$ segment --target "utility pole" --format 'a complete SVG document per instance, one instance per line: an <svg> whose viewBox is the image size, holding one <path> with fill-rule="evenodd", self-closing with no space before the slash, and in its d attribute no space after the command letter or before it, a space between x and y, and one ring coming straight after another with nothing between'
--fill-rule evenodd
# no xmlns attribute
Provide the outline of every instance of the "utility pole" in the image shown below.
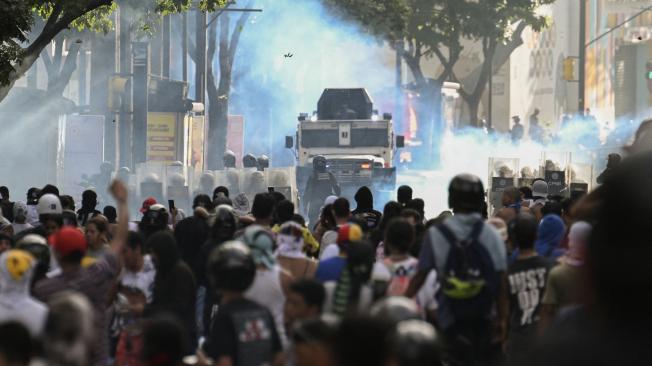
<svg viewBox="0 0 652 366"><path fill-rule="evenodd" d="M583 115L585 108L585 73L586 51L586 0L580 0L579 44L579 67L578 98L578 114Z"/></svg>
<svg viewBox="0 0 652 366"><path fill-rule="evenodd" d="M162 42L163 53L162 60L162 75L165 79L170 77L170 62L171 32L171 15L165 15L163 19L163 25L162 29L163 33Z"/></svg>
<svg viewBox="0 0 652 366"><path fill-rule="evenodd" d="M185 83L189 80L187 78L188 74L188 45L187 22L187 12L183 12L182 17L182 75L182 79Z"/></svg>
<svg viewBox="0 0 652 366"><path fill-rule="evenodd" d="M207 36L207 29L205 25L207 20L206 13L197 8L196 13L196 20L195 24L196 32L196 43L195 41L197 56L196 55L195 86L195 101L205 104L205 90L206 68L207 46L206 42Z"/></svg>

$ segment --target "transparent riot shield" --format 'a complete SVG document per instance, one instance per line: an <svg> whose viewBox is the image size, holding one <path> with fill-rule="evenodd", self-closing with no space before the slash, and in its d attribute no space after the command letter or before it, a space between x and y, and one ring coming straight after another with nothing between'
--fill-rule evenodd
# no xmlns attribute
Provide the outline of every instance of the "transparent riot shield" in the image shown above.
<svg viewBox="0 0 652 366"><path fill-rule="evenodd" d="M488 160L488 173L489 171L488 181L489 203L491 212L492 211L502 208L502 193L505 188L516 186L516 178L519 171L519 159L515 158L506 158L490 157Z"/></svg>
<svg viewBox="0 0 652 366"><path fill-rule="evenodd" d="M547 151L542 152L541 167L541 171L543 171L543 178L548 184L548 196L559 195L564 195L568 190L567 188L570 182L570 169L572 156L570 152Z"/></svg>
<svg viewBox="0 0 652 366"><path fill-rule="evenodd" d="M265 170L269 187L272 187L276 191L282 193L286 199L294 203L295 209L299 209L299 198L296 180L296 168L292 167L286 167L284 168L269 168Z"/></svg>

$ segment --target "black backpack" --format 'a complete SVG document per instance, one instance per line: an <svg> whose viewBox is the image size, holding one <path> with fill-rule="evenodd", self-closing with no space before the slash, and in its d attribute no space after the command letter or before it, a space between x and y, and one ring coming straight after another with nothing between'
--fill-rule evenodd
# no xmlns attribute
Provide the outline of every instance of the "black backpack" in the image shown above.
<svg viewBox="0 0 652 366"><path fill-rule="evenodd" d="M455 319L474 319L487 317L491 312L499 280L491 256L488 251L478 240L485 224L481 219L473 225L471 233L467 239L459 240L451 230L444 224L436 225L439 231L450 244L450 248L443 273L441 273L441 288L438 298L442 306L448 307Z"/></svg>

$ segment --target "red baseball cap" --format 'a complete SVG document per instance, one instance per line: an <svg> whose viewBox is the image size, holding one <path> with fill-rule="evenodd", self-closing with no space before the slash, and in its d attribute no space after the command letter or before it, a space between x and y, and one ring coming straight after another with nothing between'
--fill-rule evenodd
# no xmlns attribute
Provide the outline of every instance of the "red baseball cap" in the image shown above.
<svg viewBox="0 0 652 366"><path fill-rule="evenodd" d="M157 200L153 197L148 197L143 201L142 206L140 210L141 213L145 213L152 205L157 204Z"/></svg>
<svg viewBox="0 0 652 366"><path fill-rule="evenodd" d="M346 244L350 242L360 241L362 239L363 235L362 229L356 224L347 224L339 227L338 231L337 244L340 245Z"/></svg>
<svg viewBox="0 0 652 366"><path fill-rule="evenodd" d="M61 255L64 257L76 251L80 251L86 254L87 248L87 242L83 233L79 230L73 227L66 226L49 236L48 241L53 248Z"/></svg>

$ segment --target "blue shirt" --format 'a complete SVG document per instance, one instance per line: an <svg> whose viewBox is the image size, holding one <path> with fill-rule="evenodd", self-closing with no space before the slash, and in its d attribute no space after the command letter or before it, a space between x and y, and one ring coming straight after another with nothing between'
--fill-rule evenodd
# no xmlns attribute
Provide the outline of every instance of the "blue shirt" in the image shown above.
<svg viewBox="0 0 652 366"><path fill-rule="evenodd" d="M346 259L342 257L338 256L337 257L333 257L320 262L317 268L315 275L315 279L322 283L330 281L338 281L340 277L342 272L346 265Z"/></svg>

